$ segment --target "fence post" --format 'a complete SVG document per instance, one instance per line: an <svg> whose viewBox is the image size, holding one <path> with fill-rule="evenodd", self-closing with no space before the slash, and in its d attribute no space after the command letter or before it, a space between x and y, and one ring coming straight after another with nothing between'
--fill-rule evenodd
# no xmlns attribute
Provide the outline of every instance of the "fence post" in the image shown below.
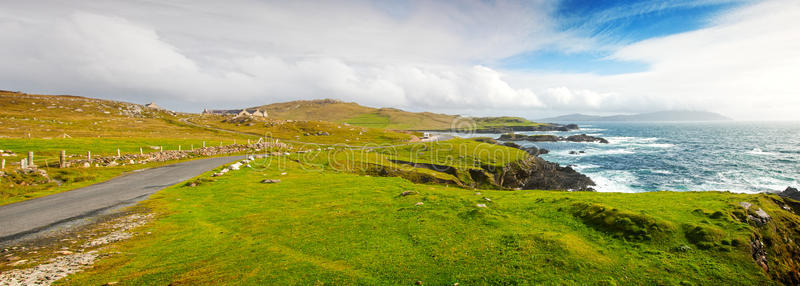
<svg viewBox="0 0 800 286"><path fill-rule="evenodd" d="M65 168L66 166L66 154L65 150L61 150L60 152L59 159L59 168Z"/></svg>
<svg viewBox="0 0 800 286"><path fill-rule="evenodd" d="M206 146L206 142L204 140L203 142L203 148L207 147Z"/></svg>
<svg viewBox="0 0 800 286"><path fill-rule="evenodd" d="M5 169L6 161L7 160L3 159L2 160L0 163L0 170L4 170Z"/></svg>
<svg viewBox="0 0 800 286"><path fill-rule="evenodd" d="M178 151L182 151L181 145L178 146Z"/></svg>
<svg viewBox="0 0 800 286"><path fill-rule="evenodd" d="M163 152L163 146L164 145L160 146L160 152L164 153Z"/></svg>
<svg viewBox="0 0 800 286"><path fill-rule="evenodd" d="M33 155L34 157L34 153L33 151L29 151L28 154L28 159L27 157L28 163L27 161L27 166L31 167L35 167L34 161Z"/></svg>
<svg viewBox="0 0 800 286"><path fill-rule="evenodd" d="M120 158L121 158L121 155L119 147L117 150L117 157Z"/></svg>
<svg viewBox="0 0 800 286"><path fill-rule="evenodd" d="M143 156L143 150L140 146L140 156Z"/></svg>
<svg viewBox="0 0 800 286"><path fill-rule="evenodd" d="M22 169L26 169L28 168L27 164L27 160L26 159L22 159L20 162L20 168Z"/></svg>
<svg viewBox="0 0 800 286"><path fill-rule="evenodd" d="M91 155L91 151L87 151L87 159L91 165L91 159L92 161Z"/></svg>

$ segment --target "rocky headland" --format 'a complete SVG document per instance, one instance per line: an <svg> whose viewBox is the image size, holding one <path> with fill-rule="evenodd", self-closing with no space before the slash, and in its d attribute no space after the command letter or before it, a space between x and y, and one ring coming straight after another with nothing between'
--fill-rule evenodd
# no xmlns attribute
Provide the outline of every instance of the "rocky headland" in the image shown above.
<svg viewBox="0 0 800 286"><path fill-rule="evenodd" d="M606 144L610 143L606 139L599 137L590 136L586 134L574 135L566 137L559 136L553 135L527 135L511 133L507 133L500 136L497 140L502 141L519 141L542 142L557 142L561 141L574 142L581 142L602 143Z"/></svg>

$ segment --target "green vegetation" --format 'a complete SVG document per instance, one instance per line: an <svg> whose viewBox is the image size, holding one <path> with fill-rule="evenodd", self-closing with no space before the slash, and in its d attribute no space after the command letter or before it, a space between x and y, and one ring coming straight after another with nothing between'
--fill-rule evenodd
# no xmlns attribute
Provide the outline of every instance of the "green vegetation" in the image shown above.
<svg viewBox="0 0 800 286"><path fill-rule="evenodd" d="M303 100L279 103L256 107L262 110L266 110L271 118L291 120L316 121L325 121L350 124L358 126L376 128L384 128L398 130L448 130L452 128L464 128L463 124L478 128L518 126L538 126L543 124L533 122L517 117L494 117L464 118L457 115L450 115L425 112L409 112L392 108L373 108L359 105L355 103L348 103L336 100L325 99L307 101Z"/></svg>
<svg viewBox="0 0 800 286"><path fill-rule="evenodd" d="M328 284L409 285L421 280L425 285L607 284L660 284L671 285L736 284L773 284L765 272L753 261L748 243L757 231L799 223L798 216L780 208L774 195L752 195L711 192L656 192L639 194L536 191L471 190L413 183L397 177L371 177L308 168L295 162L299 156L234 172L196 187L177 186L158 193L143 205L162 217L139 231L153 233L114 245L110 252L121 251L84 272L62 281L68 285L97 285L116 280L131 284L268 284L319 285ZM762 229L732 218L740 201L747 201L771 214L776 222ZM794 263L786 253L770 252L770 263ZM279 184L259 184L264 178L281 179ZM698 244L714 240L713 248Z"/></svg>

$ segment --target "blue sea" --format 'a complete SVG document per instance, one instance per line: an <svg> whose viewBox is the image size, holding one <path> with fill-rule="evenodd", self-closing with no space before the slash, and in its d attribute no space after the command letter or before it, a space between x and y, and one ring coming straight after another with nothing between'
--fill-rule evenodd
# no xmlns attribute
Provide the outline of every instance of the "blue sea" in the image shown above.
<svg viewBox="0 0 800 286"><path fill-rule="evenodd" d="M580 124L581 130L566 132L518 132L522 134L555 134L561 136L584 133L609 139L610 144L592 143L548 142L544 143L516 142L521 145L549 149L551 153L541 156L547 160L570 166L593 179L597 183L596 190L604 192L641 192L665 190L678 191L727 191L747 193L783 191L787 186L800 187L800 122L758 122L680 123L618 123L599 122ZM575 156L569 151L585 151Z"/></svg>

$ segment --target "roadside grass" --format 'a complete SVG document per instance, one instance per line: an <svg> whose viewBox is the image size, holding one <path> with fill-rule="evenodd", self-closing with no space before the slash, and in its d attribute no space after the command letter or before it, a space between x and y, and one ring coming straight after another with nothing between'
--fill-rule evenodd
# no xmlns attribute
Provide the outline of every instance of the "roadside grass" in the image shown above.
<svg viewBox="0 0 800 286"><path fill-rule="evenodd" d="M144 164L122 165L110 167L66 168L62 169L58 168L45 168L52 182L38 182L35 184L22 185L10 183L7 179L0 177L0 206L49 195L68 191L107 181L116 177L140 170L160 167L177 163L199 159L212 158L210 157L199 157L186 159L146 163ZM233 153L218 156L224 156L241 155L245 153Z"/></svg>
<svg viewBox="0 0 800 286"><path fill-rule="evenodd" d="M189 150L203 147L204 141L207 147L246 143L248 139L232 139L228 137L211 137L202 139L188 138L132 138L55 138L49 139L35 138L29 139L15 138L11 139L5 138L0 138L0 149L15 151L16 156L5 157L7 164L16 163L22 159L27 158L27 151L34 151L34 160L37 165L44 166L45 160L52 166L57 166L60 152L64 149L69 159L87 158L87 152L91 151L92 157L105 156L116 156L118 148L121 154L139 154L140 150L144 153L159 152L162 147L164 151L171 150ZM252 139L255 143L256 138Z"/></svg>
<svg viewBox="0 0 800 286"><path fill-rule="evenodd" d="M782 215L780 208L769 206L771 196L707 192L657 192L636 194L538 191L516 191L474 190L415 184L397 177L373 177L309 169L288 159L237 171L197 187L176 186L157 193L142 204L162 217L139 232L152 232L112 246L109 252L122 252L101 261L86 271L58 282L67 285L98 285L122 280L127 284L230 284L321 285L325 284L412 285L416 280L428 285L605 284L668 284L773 284L752 260L747 246L720 243L703 250L690 240L685 225L701 226L719 233L718 241L747 240L751 234L751 226L724 217L710 218L706 213L730 213L738 201L756 202L772 214ZM619 235L615 224L637 223L637 216L665 225L669 235L642 240ZM595 222L580 216L581 205L598 206L609 212L608 219ZM281 179L279 184L259 184L264 178ZM403 191L412 191L412 195L400 196Z"/></svg>

